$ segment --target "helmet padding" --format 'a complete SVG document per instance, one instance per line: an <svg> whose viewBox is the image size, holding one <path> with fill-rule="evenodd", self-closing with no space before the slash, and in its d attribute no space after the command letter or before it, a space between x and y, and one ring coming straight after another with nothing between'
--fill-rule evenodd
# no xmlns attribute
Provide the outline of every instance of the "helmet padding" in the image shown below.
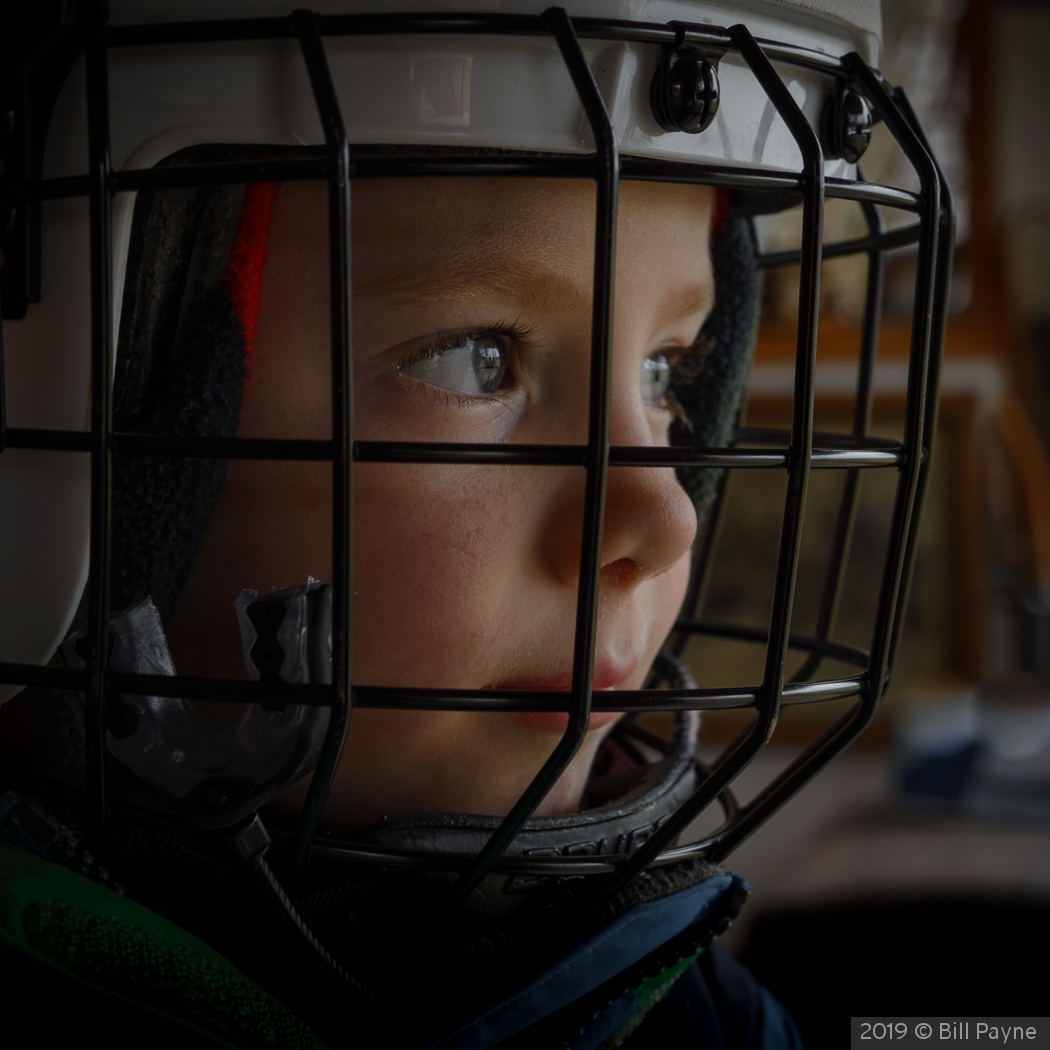
<svg viewBox="0 0 1050 1050"><path fill-rule="evenodd" d="M153 435L233 437L237 432L246 368L248 333L227 277L245 195L245 185L212 188L164 190L142 194L136 206L119 341L114 399L116 429ZM113 515L114 567L110 605L118 610L151 597L165 623L173 612L225 482L226 460L122 455L114 460ZM200 161L199 149L184 151L169 162Z"/></svg>
<svg viewBox="0 0 1050 1050"><path fill-rule="evenodd" d="M715 231L711 246L715 291L714 308L702 327L698 345L703 356L692 366L678 369L672 391L681 415L672 421L670 433L671 444L701 448L731 446L743 403L757 332L762 284L751 220L730 211ZM717 490L722 468L683 467L677 470L678 479L696 505L698 521L702 526Z"/></svg>

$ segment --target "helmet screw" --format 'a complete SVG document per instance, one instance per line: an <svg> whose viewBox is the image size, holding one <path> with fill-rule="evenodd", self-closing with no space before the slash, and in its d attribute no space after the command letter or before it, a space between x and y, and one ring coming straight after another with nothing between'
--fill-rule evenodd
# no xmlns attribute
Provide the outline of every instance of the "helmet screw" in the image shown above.
<svg viewBox="0 0 1050 1050"><path fill-rule="evenodd" d="M680 131L697 135L709 126L717 113L719 101L719 85L716 67L696 49L688 48L665 53L651 83L650 96L651 108L658 123L665 131Z"/></svg>
<svg viewBox="0 0 1050 1050"><path fill-rule="evenodd" d="M822 125L825 154L830 159L843 159L852 164L857 163L866 150L871 140L872 129L876 121L872 110L866 98L850 88L844 87L829 98L824 110Z"/></svg>

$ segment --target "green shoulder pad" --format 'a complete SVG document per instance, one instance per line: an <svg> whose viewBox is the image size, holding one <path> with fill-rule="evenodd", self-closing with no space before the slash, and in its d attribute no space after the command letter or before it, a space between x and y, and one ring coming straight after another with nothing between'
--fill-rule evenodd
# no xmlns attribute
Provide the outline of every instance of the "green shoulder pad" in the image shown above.
<svg viewBox="0 0 1050 1050"><path fill-rule="evenodd" d="M9 950L57 976L116 1000L128 1002L208 1038L217 1045L240 1048L292 1048L296 1050L324 1050L325 1044L284 1006L199 939L142 906L60 866L38 858L19 847L0 839L0 940Z"/></svg>

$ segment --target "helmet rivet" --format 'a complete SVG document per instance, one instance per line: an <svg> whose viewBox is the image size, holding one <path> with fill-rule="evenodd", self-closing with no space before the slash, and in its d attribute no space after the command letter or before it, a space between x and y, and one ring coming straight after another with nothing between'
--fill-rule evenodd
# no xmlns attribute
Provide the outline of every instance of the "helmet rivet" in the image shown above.
<svg viewBox="0 0 1050 1050"><path fill-rule="evenodd" d="M680 131L697 135L709 126L717 113L719 101L719 85L716 66L695 49L687 48L665 54L651 82L650 98L653 114L660 126L667 131Z"/></svg>
<svg viewBox="0 0 1050 1050"><path fill-rule="evenodd" d="M825 106L822 137L826 156L830 159L843 159L852 164L857 163L869 145L875 120L873 112L866 98L848 87L843 88L830 98Z"/></svg>

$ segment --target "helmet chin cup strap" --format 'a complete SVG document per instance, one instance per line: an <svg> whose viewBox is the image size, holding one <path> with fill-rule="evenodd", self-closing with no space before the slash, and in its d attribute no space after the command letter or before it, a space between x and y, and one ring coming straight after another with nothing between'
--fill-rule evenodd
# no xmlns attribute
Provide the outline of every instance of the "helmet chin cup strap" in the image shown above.
<svg viewBox="0 0 1050 1050"><path fill-rule="evenodd" d="M113 696L107 706L106 743L109 754L161 799L162 804L195 825L211 829L229 828L244 820L281 789L307 775L315 767L330 714L326 707L289 704L251 704L230 726L213 726L185 699L123 694ZM254 651L265 672L249 661L249 673L254 679L309 682L313 671L325 679L320 657L330 643L330 588L312 579L307 585L258 597L247 591L238 600L246 653ZM172 676L176 673L159 614L150 597L114 615L110 622L109 668L115 673ZM85 631L80 630L68 638L61 649L68 666L84 666ZM249 634L244 626L258 624L257 634ZM278 660L278 650L285 644L288 652Z"/></svg>

